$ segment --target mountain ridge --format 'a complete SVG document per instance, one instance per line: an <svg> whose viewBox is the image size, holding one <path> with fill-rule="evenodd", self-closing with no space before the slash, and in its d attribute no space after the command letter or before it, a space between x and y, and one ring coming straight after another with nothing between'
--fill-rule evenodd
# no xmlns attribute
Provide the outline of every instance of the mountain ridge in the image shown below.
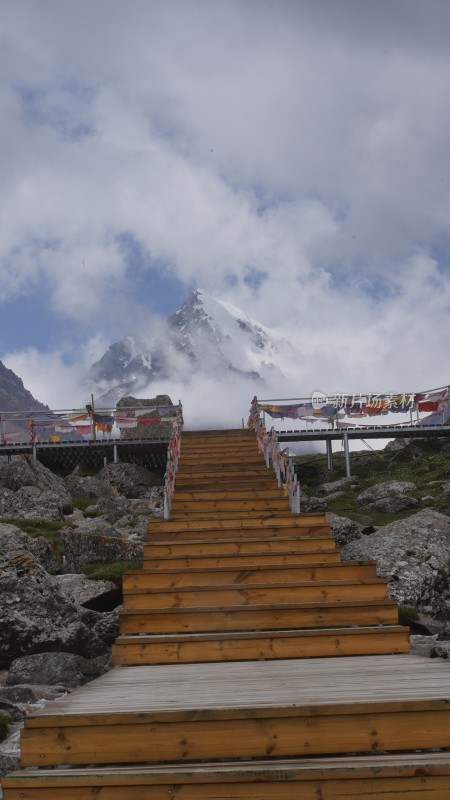
<svg viewBox="0 0 450 800"><path fill-rule="evenodd" d="M87 378L101 402L114 402L124 394L136 394L157 381L180 381L188 384L195 375L221 376L230 375L249 380L253 385L266 386L266 378L284 377L275 362L280 355L290 350L290 344L236 306L212 296L200 289L190 293L180 308L168 317L160 332L152 341L142 336L127 336L111 345L101 358L91 366Z"/></svg>

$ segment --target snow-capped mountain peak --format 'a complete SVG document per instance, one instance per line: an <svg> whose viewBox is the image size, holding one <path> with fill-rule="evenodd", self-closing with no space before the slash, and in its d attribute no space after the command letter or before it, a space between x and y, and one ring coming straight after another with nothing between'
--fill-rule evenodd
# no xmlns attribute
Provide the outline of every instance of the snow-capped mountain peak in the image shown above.
<svg viewBox="0 0 450 800"><path fill-rule="evenodd" d="M264 373L270 372L271 378L277 369L273 361L287 344L236 306L212 296L200 288L189 295L181 307L167 319L163 332L153 341L131 336L113 344L98 362L91 367L89 379L94 385L96 393L111 401L123 395L141 391L156 380L189 382L194 374L220 375L233 373L260 383L264 383Z"/></svg>

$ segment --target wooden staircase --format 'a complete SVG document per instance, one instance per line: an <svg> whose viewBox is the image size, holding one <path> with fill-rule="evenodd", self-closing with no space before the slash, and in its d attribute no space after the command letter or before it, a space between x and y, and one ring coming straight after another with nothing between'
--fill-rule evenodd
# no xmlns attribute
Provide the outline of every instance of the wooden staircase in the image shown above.
<svg viewBox="0 0 450 800"><path fill-rule="evenodd" d="M396 604L388 598L386 581L377 578L374 562L342 563L324 515L291 515L286 498L258 451L253 435L245 431L185 432L170 520L151 521L142 568L124 576L124 604L120 614L121 633L112 651L116 669L27 719L22 738L23 767L36 767L4 778L4 800L120 800L163 800L222 800L231 798L325 800L349 798L450 800L450 754L436 749L450 748L450 699L448 665L410 656L408 630L398 625Z"/></svg>

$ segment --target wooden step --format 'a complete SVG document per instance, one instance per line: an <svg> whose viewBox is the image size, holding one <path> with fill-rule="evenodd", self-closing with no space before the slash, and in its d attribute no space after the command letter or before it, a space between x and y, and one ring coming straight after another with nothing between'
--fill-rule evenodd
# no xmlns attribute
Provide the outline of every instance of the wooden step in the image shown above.
<svg viewBox="0 0 450 800"><path fill-rule="evenodd" d="M282 630L259 632L192 634L171 634L163 636L148 635L120 636L113 647L113 664L121 665L160 664L298 658L329 657L409 652L409 628L399 626L385 627L345 628L314 630Z"/></svg>
<svg viewBox="0 0 450 800"><path fill-rule="evenodd" d="M172 502L171 519L175 519L184 514L197 517L201 514L203 519L209 514L211 518L215 518L216 512L220 511L223 519L223 512L234 512L234 516L241 515L248 513L266 513L273 515L278 511L286 511L289 509L287 497L278 495L276 499L257 498L251 497L246 499L240 498L235 499L230 497L222 499L210 499L209 497L204 499L184 500L175 496Z"/></svg>
<svg viewBox="0 0 450 800"><path fill-rule="evenodd" d="M235 586L201 587L181 587L176 590L170 589L143 590L137 589L128 589L124 591L124 607L129 608L162 608L211 606L215 607L272 603L310 603L328 600L337 602L355 599L379 600L387 598L387 585L385 579L369 578L368 579L340 580L271 584L251 584L239 588Z"/></svg>
<svg viewBox="0 0 450 800"><path fill-rule="evenodd" d="M253 504L251 502L247 508L244 501L240 501L244 507L239 507L227 509L219 508L215 511L211 509L205 510L172 510L171 514L170 521L175 522L180 522L187 521L192 522L205 520L215 522L217 521L236 520L239 524L247 515L254 518L270 520L286 517L290 521L293 516L289 508L287 498L283 501L276 501L277 508L270 507L262 508L257 503Z"/></svg>
<svg viewBox="0 0 450 800"><path fill-rule="evenodd" d="M310 537L288 532L281 535L267 535L258 539L252 536L246 538L240 535L236 538L230 537L210 538L206 535L196 539L156 541L153 535L149 536L149 543L144 544L144 559L163 556L200 556L212 555L216 556L235 555L246 555L260 553L285 553L294 550L299 553L306 554L336 550L335 540L328 534Z"/></svg>
<svg viewBox="0 0 450 800"><path fill-rule="evenodd" d="M252 478L246 480L238 478L234 480L226 478L221 479L217 478L203 478L201 482L194 480L179 481L177 476L175 489L178 496L178 492L191 492L228 491L244 490L250 492L253 490L268 491L278 491L278 487L274 477L270 477L264 480Z"/></svg>
<svg viewBox="0 0 450 800"><path fill-rule="evenodd" d="M450 754L446 752L386 754L354 757L322 757L242 762L160 765L156 766L75 768L52 770L18 771L3 779L4 800L90 800L100 796L108 800L157 800L178 797L183 800L315 800L411 800L447 800L450 796Z"/></svg>
<svg viewBox="0 0 450 800"><path fill-rule="evenodd" d="M235 465L242 470L248 465L257 464L261 464L265 465L264 457L256 448L253 450L245 450L238 448L229 451L217 449L215 452L206 447L204 451L197 451L191 453L184 448L181 452L179 461L180 467L185 469L186 465L195 464L215 464L220 466L231 464Z"/></svg>
<svg viewBox="0 0 450 800"><path fill-rule="evenodd" d="M194 531L221 531L221 532L234 530L243 531L247 529L257 529L264 536L262 529L287 529L307 532L311 531L322 532L330 530L329 525L326 521L325 516L321 514L315 515L298 515L288 514L284 516L279 514L268 518L263 515L247 515L240 519L224 520L189 520L183 521L156 519L150 520L147 529L149 534L153 536L160 532L164 535L174 533L188 533Z"/></svg>
<svg viewBox="0 0 450 800"><path fill-rule="evenodd" d="M178 632L202 632L321 628L353 626L398 625L398 610L395 602L389 599L379 600L321 601L314 603L271 603L249 606L242 605L217 608L218 606L191 608L155 609L133 609L123 606L119 611L122 634L150 634Z"/></svg>
<svg viewBox="0 0 450 800"><path fill-rule="evenodd" d="M173 526L178 525L181 529L177 531L149 531L147 542L198 541L208 540L220 535L220 539L253 539L262 541L266 538L272 538L277 535L284 538L286 534L295 535L299 538L327 538L331 541L332 537L327 526L307 528L284 526L273 527L265 525L260 527L255 527L255 520L250 520L250 526L230 527L225 527L225 523L231 520L219 520L206 527L194 527L195 521L191 522L188 526L181 521L168 521Z"/></svg>
<svg viewBox="0 0 450 800"><path fill-rule="evenodd" d="M294 551L277 553L257 552L250 555L246 554L238 555L233 554L196 556L161 556L154 558L144 558L143 569L148 570L180 569L187 570L213 568L228 568L251 569L255 566L269 566L295 564L334 563L340 562L340 555L338 551L331 549L309 553L303 553Z"/></svg>
<svg viewBox="0 0 450 800"><path fill-rule="evenodd" d="M49 706L26 717L21 739L22 766L78 765L91 763L104 764L251 758L283 758L319 755L450 748L450 692L447 664L408 655L330 658L118 667Z"/></svg>
<svg viewBox="0 0 450 800"><path fill-rule="evenodd" d="M250 565L244 569L228 568L200 568L187 570L183 569L131 570L125 573L122 580L124 593L136 588L143 589L194 587L225 586L237 585L241 586L253 584L294 583L309 581L361 579L376 577L376 562L340 562L336 564L317 563L308 565L277 565L262 566Z"/></svg>
<svg viewBox="0 0 450 800"><path fill-rule="evenodd" d="M285 499L286 497L284 490L275 486L268 489L266 488L261 489L256 486L249 488L243 488L240 486L233 489L221 489L221 488L197 490L191 490L177 489L173 499L173 503L178 503L188 501L238 500L261 499L269 501L274 500Z"/></svg>

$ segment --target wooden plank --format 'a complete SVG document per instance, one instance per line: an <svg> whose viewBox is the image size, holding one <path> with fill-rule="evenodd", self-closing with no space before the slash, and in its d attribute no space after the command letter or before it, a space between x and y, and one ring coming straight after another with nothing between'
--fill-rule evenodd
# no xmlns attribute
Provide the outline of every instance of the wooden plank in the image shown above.
<svg viewBox="0 0 450 800"><path fill-rule="evenodd" d="M256 488L244 489L239 485L235 490L229 489L222 490L218 489L210 490L192 490L186 491L177 489L173 499L178 502L182 501L203 500L234 500L255 498L269 500L273 500L282 498L285 499L285 494L282 488L275 487L269 490Z"/></svg>
<svg viewBox="0 0 450 800"><path fill-rule="evenodd" d="M349 625L389 625L398 623L398 613L396 603L390 600L374 601L357 601L339 602L338 604L324 602L313 604L275 604L227 607L220 609L216 607L184 608L152 610L136 610L122 607L119 612L121 624L121 633L126 634L213 631L241 631L254 630L339 627Z"/></svg>
<svg viewBox="0 0 450 800"><path fill-rule="evenodd" d="M302 582L286 584L261 585L257 584L239 587L228 586L194 588L190 587L178 588L175 592L171 589L141 590L137 589L124 591L124 607L129 608L167 608L182 607L247 605L265 603L308 603L320 601L340 601L356 599L374 600L387 598L387 585L385 580L372 578L355 580L333 581Z"/></svg>
<svg viewBox="0 0 450 800"><path fill-rule="evenodd" d="M204 556L159 556L155 558L143 558L143 569L150 570L161 570L169 568L175 568L187 570L212 567L219 568L235 567L244 569L248 569L255 565L263 566L297 564L309 564L318 562L327 563L340 563L340 555L338 551L331 549L327 551L316 551L312 554L294 551L281 553L254 552L251 556L247 554L237 555L232 554Z"/></svg>
<svg viewBox="0 0 450 800"><path fill-rule="evenodd" d="M144 545L144 558L166 556L224 555L228 554L239 555L246 555L258 553L283 553L294 550L298 553L311 553L335 550L335 541L330 535L326 536L309 537L305 536L298 537L296 533L283 532L283 534L273 536L269 534L258 539L254 538L208 538L184 540L155 541L153 535L149 535L149 542Z"/></svg>
<svg viewBox="0 0 450 800"><path fill-rule="evenodd" d="M192 499L184 500L174 496L172 504L171 518L176 518L177 515L184 511L190 514L201 512L206 515L208 512L212 518L217 511L236 511L242 514L248 512L269 510L273 512L278 509L283 511L288 509L288 498L279 495L276 499L259 497L235 498L229 497L222 499L212 499L208 497L201 499Z"/></svg>
<svg viewBox="0 0 450 800"><path fill-rule="evenodd" d="M59 727L23 728L21 743L23 766L74 764L99 763L134 763L146 761L185 761L189 760L258 757L289 757L308 754L388 751L450 747L450 707L438 708L435 703L430 710L417 710L413 708L386 713L374 710L365 714L354 713L323 715L316 717L278 715L258 718L227 718L199 720L195 711L189 720L175 721L147 721L141 716L133 722L120 724L120 733L114 723L92 725L93 716L83 725L72 726L68 720Z"/></svg>
<svg viewBox="0 0 450 800"><path fill-rule="evenodd" d="M321 513L305 514L295 515L291 514L285 515L277 515L278 523L274 520L271 524L274 526L302 528L326 527L329 529L325 514ZM189 528L186 524L181 526L177 523L172 523L171 520L160 519L151 520L151 526L152 530L162 529L166 531L185 529ZM256 525L262 527L271 525L264 518L256 517L257 518L250 517L251 522L243 521L242 527L248 526L252 527ZM192 524L194 529L204 529L208 527L207 521ZM221 527L228 528L233 527L231 523L224 522Z"/></svg>
<svg viewBox="0 0 450 800"><path fill-rule="evenodd" d="M264 634L248 632L237 634L184 635L159 637L151 636L119 637L113 648L113 664L159 664L251 660L262 659L312 658L394 653L409 653L409 629L398 626L390 628L379 627L360 629L345 629L313 631L271 631Z"/></svg>
<svg viewBox="0 0 450 800"><path fill-rule="evenodd" d="M376 577L376 562L340 562L336 564L319 563L308 565L296 565L261 566L249 565L246 569L221 568L211 569L203 568L191 569L187 572L183 569L131 570L123 575L123 588L125 593L130 589L138 588L143 589L213 586L247 585L248 584L293 583L308 581L349 580Z"/></svg>
<svg viewBox="0 0 450 800"><path fill-rule="evenodd" d="M393 800L397 796L406 800L423 800L424 795L432 800L448 800L450 764L448 754L424 754L360 756L355 764L355 758L323 759L318 758L245 763L155 766L94 768L28 771L17 772L3 779L6 800L92 800L98 787L108 787L107 800L123 800L123 789L127 788L127 800L165 800L171 796L186 800L225 800L251 798L259 800L291 800L295 797L304 800L324 799L343 800L349 797L361 800L362 795L377 800Z"/></svg>

